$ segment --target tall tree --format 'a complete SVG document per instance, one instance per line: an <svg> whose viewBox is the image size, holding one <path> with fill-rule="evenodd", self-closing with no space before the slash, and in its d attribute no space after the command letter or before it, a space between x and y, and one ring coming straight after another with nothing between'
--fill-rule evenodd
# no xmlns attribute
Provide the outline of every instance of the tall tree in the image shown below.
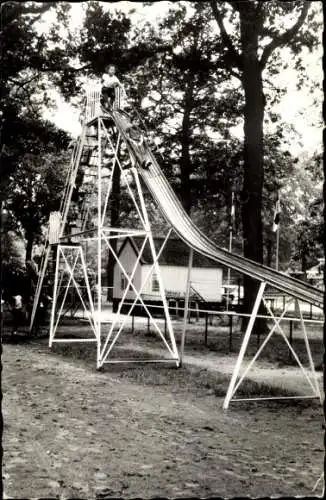
<svg viewBox="0 0 326 500"><path fill-rule="evenodd" d="M311 2L307 1L276 2L244 1L217 2L211 1L212 14L217 24L224 47L221 57L227 71L237 75L242 85L244 96L244 169L242 199L242 219L245 256L257 262L263 262L262 215L262 196L264 181L264 131L263 127L266 102L264 91L264 77L267 71L273 75L280 71L282 66L278 50L283 47L289 47L297 54L302 46L312 47L316 41L313 31L316 26L312 12L309 21L310 25L306 29L302 29L308 15ZM245 306L250 309L256 294L257 285L251 278L245 277ZM227 30L227 20L232 26L232 31Z"/></svg>
<svg viewBox="0 0 326 500"><path fill-rule="evenodd" d="M217 50L215 37L207 23L208 6L198 2L190 13L185 5L181 3L174 4L160 23L155 27L148 25L142 31L142 37L151 45L154 38L156 46L163 46L163 39L166 45L166 51L152 51L152 55L140 68L136 68L127 75L127 84L137 107L144 102L141 114L152 134L154 150L156 143L161 154L160 161L164 170L187 212L197 207L200 198L213 196L217 193L224 193L224 188L237 169L232 157L234 143L228 129L228 124L235 124L240 113L241 97L236 89L226 88L223 83L224 75L216 72L216 64L212 64ZM215 120L217 113L224 117L220 121ZM226 155L232 160L225 163ZM161 36L161 44L157 41Z"/></svg>
<svg viewBox="0 0 326 500"><path fill-rule="evenodd" d="M70 57L74 54L69 49L69 41L59 43L58 38L59 27L67 21L69 5L55 2L4 2L1 7L0 45L1 61L0 84L0 131L1 135L0 154L1 167L0 184L1 201L6 197L6 188L9 178L19 165L22 157L29 152L37 154L41 143L48 144L51 140L52 129L46 130L48 124L42 120L43 105L51 105L50 91L51 81L59 83L64 81L64 73L70 63ZM45 13L51 10L56 13L56 18L48 34L42 33L37 29L37 24ZM60 141L58 132L55 137Z"/></svg>

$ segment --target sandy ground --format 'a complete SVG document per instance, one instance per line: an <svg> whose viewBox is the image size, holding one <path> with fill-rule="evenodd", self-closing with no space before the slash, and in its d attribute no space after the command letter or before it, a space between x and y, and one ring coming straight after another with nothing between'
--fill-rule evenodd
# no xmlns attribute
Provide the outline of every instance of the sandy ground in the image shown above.
<svg viewBox="0 0 326 500"><path fill-rule="evenodd" d="M234 403L227 412L222 410L223 398L216 397L211 388L199 387L185 388L180 377L187 376L187 364L198 370L203 358L189 354L184 368L180 370L159 365L149 369L146 381L126 375L128 366L107 366L101 373L95 370L94 363L49 351L45 343L38 342L29 344L3 344L3 368L2 379L4 428L3 441L3 477L6 498L76 498L135 497L148 498L156 496L168 498L185 497L283 496L311 495L313 486L321 474L324 454L321 407L317 400L297 402ZM216 379L231 370L226 356L220 357L218 367L211 355L206 360L206 367L213 370ZM159 373L164 383L158 384L154 381ZM321 482L316 493L322 494ZM264 364L266 371L273 368Z"/></svg>

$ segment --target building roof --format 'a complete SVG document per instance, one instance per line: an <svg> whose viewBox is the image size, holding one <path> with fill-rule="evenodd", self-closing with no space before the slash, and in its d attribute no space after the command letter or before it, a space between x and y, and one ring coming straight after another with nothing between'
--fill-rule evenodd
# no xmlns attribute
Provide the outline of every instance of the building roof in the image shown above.
<svg viewBox="0 0 326 500"><path fill-rule="evenodd" d="M159 259L159 265L179 266L186 267L188 266L189 252L189 246L185 244L182 240L175 238L169 238L165 246ZM194 251L193 262L193 267L208 268L213 268L222 267L214 261ZM120 255L128 240L129 241L137 256L144 241L144 237L126 237L117 255ZM141 264L152 264L152 257L149 244L147 241L144 249L141 260L140 259ZM164 238L154 238L154 242L156 251L158 253L164 241Z"/></svg>

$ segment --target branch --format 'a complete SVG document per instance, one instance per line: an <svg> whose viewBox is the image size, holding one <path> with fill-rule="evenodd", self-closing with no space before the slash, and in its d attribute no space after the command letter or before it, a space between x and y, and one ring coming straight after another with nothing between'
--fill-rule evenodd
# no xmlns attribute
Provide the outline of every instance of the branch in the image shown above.
<svg viewBox="0 0 326 500"><path fill-rule="evenodd" d="M231 74L229 75L233 76L242 82L242 78L241 74L236 71L235 71L231 68L224 68Z"/></svg>
<svg viewBox="0 0 326 500"><path fill-rule="evenodd" d="M230 0L232 1L228 1L228 2L232 7L235 10L239 12L243 11L243 9L248 7L247 2L246 2L239 0Z"/></svg>
<svg viewBox="0 0 326 500"><path fill-rule="evenodd" d="M50 8L55 7L56 3L57 2L43 2L42 1L43 5L38 5L22 6L22 2L16 1L6 1L8 2L3 2L0 6L0 14L4 8L8 6L17 7L21 9L16 13L20 15L31 14L36 14L38 15L37 19L44 13L48 11ZM34 19L33 22L35 21Z"/></svg>
<svg viewBox="0 0 326 500"><path fill-rule="evenodd" d="M280 91L282 90L282 87L278 86L275 86L273 82L269 79L268 78L264 78L263 80L264 84L266 82L269 86L269 88L273 90Z"/></svg>
<svg viewBox="0 0 326 500"><path fill-rule="evenodd" d="M77 73L86 69L89 69L91 67L91 63L88 63L82 66L77 68L71 67L68 68L68 70L72 72Z"/></svg>
<svg viewBox="0 0 326 500"><path fill-rule="evenodd" d="M229 54L234 63L234 65L240 69L242 65L241 57L235 48L228 33L227 32L223 22L223 17L217 7L216 1L211 1L210 4L216 21L220 30L222 40L229 52Z"/></svg>
<svg viewBox="0 0 326 500"><path fill-rule="evenodd" d="M24 6L21 10L21 14L38 14L38 15L42 14L46 12L51 8L56 6L56 2L42 2L42 4L37 6L29 5L31 6Z"/></svg>
<svg viewBox="0 0 326 500"><path fill-rule="evenodd" d="M264 2L258 2L258 3L255 10L256 15L259 16L262 12L264 6Z"/></svg>
<svg viewBox="0 0 326 500"><path fill-rule="evenodd" d="M229 66L225 64L224 64L222 60L218 60L213 66L212 64L212 68L219 70L225 71L229 73L232 76L236 78L240 81L242 82L242 77L241 73L240 73Z"/></svg>
<svg viewBox="0 0 326 500"><path fill-rule="evenodd" d="M242 82L242 77L241 73L235 70L223 61L223 57L220 57L214 64L212 63L207 64L208 68L216 71L216 69L226 71L232 76L233 76Z"/></svg>
<svg viewBox="0 0 326 500"><path fill-rule="evenodd" d="M36 66L35 69L37 69L41 72L55 72L66 71L70 72L77 73L84 70L89 68L92 66L91 63L88 63L78 68L70 67L64 67L60 65L55 66L57 65L45 67L37 68Z"/></svg>
<svg viewBox="0 0 326 500"><path fill-rule="evenodd" d="M287 30L281 35L276 36L265 48L261 57L260 64L261 69L264 69L270 56L275 49L281 46L285 45L290 42L292 38L296 35L303 24L306 18L308 11L310 7L311 1L304 0L302 8L301 13L298 19L295 24L291 28Z"/></svg>
<svg viewBox="0 0 326 500"><path fill-rule="evenodd" d="M10 77L8 77L8 81L12 82L13 83L19 87L22 88L30 83L34 80L38 78L39 78L40 75L38 74L36 75L35 75L31 78L23 82L19 82L15 80Z"/></svg>

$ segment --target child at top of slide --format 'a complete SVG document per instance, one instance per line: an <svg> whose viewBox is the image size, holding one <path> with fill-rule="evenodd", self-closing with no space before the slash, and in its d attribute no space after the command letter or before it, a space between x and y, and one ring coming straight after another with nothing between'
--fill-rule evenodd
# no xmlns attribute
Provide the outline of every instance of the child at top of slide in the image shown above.
<svg viewBox="0 0 326 500"><path fill-rule="evenodd" d="M116 75L116 67L112 64L106 67L106 73L103 74L102 78L102 82L104 86L109 87L114 87L118 85L122 88L122 85L120 81Z"/></svg>
<svg viewBox="0 0 326 500"><path fill-rule="evenodd" d="M115 89L118 85L123 92L123 86L120 81L116 75L116 68L114 65L110 65L106 68L107 72L103 74L102 79L102 90L103 100L102 105L107 103L111 105L113 104L115 97Z"/></svg>

